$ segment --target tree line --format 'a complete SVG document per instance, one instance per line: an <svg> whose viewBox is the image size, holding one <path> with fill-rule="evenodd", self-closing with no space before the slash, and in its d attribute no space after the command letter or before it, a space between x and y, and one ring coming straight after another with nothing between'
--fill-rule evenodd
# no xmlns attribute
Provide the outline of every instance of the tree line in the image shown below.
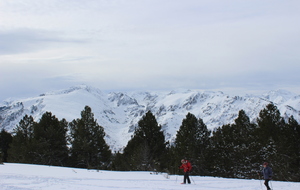
<svg viewBox="0 0 300 190"><path fill-rule="evenodd" d="M93 169L105 169L121 171L148 171L167 172L171 174L180 174L179 165L182 158L190 160L193 166L192 175L212 176L249 179L258 178L257 172L260 171L262 162L268 162L273 166L275 180L292 181L300 181L300 126L292 115L287 122L280 116L280 112L274 104L270 103L260 112L256 123L251 123L244 110L240 110L234 123L221 126L212 131L208 129L203 120L190 113L184 118L173 142L166 142L164 134L154 115L149 111L142 117L131 138L122 152L116 152L112 153L104 139L105 135L104 128L97 123L90 107L86 106L81 113L81 117L68 123L65 119L59 120L50 112L44 113L38 123L32 117L26 114L15 128L11 134L2 129L0 136L0 154L3 162L11 162L63 166Z"/></svg>

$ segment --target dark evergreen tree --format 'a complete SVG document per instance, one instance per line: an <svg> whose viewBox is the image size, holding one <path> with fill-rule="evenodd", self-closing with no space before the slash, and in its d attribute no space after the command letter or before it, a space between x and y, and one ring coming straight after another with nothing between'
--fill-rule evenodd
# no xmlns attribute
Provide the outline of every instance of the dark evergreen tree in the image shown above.
<svg viewBox="0 0 300 190"><path fill-rule="evenodd" d="M300 181L300 126L293 116L291 116L288 120L287 124L286 125L284 134L280 135L282 136L281 144L282 142L282 147L279 151L280 157L283 158L279 161L282 161L280 166L278 168L278 172L283 180L290 181Z"/></svg>
<svg viewBox="0 0 300 190"><path fill-rule="evenodd" d="M99 125L95 119L91 109L88 105L87 105L81 113L81 119L74 120L70 123L71 143L72 147L71 148L71 164L76 167L91 168L105 169L109 166L111 154L109 147L104 140L105 134L103 127Z"/></svg>
<svg viewBox="0 0 300 190"><path fill-rule="evenodd" d="M285 166L285 161L286 159L283 154L282 154L285 148L284 146L286 137L286 125L284 119L280 115L280 113L276 106L272 103L270 103L259 113L259 117L257 118L258 126L256 133L258 137L258 143L260 148L257 152L257 157L258 156L257 160L260 160L260 164L265 161L266 161L273 165L273 169L276 173L277 167L281 171L283 171ZM276 179L283 179L284 174L280 174L279 170L274 177Z"/></svg>
<svg viewBox="0 0 300 190"><path fill-rule="evenodd" d="M244 110L240 110L238 116L235 120L234 124L231 125L232 131L232 143L233 147L235 164L234 163L233 169L234 177L243 178L251 178L256 177L256 170L253 170L253 167L256 168L258 163L259 163L256 156L257 147L256 140L257 142L257 137L254 132L258 125L250 123L250 119L246 114Z"/></svg>
<svg viewBox="0 0 300 190"><path fill-rule="evenodd" d="M69 123L70 133L70 142L71 146L70 151L70 165L76 167L78 167L87 168L89 164L89 154L90 150L89 145L91 137L89 137L89 132L87 126L83 125L79 118Z"/></svg>
<svg viewBox="0 0 300 190"><path fill-rule="evenodd" d="M256 152L257 148L256 143L256 137L254 134L254 130L256 129L256 125L250 123L250 119L243 110L240 110L238 116L235 120L235 123L222 126L222 128L219 128L213 132L212 140L211 153L211 161L213 161L210 165L212 166L211 170L214 175L226 177L251 178L253 177L253 173L257 173L252 171L253 165L256 161Z"/></svg>
<svg viewBox="0 0 300 190"><path fill-rule="evenodd" d="M259 116L257 119L257 122L259 127L258 134L257 134L260 138L260 142L264 145L268 144L271 138L275 141L279 141L280 139L280 134L285 125L284 119L280 116L280 113L276 106L272 103L271 103L266 106L266 108L260 111Z"/></svg>
<svg viewBox="0 0 300 190"><path fill-rule="evenodd" d="M126 159L128 170L161 170L166 166L162 162L165 151L165 138L163 132L157 122L154 115L149 110L138 123L138 127L135 130L134 134L132 138L128 143L124 150L124 158Z"/></svg>
<svg viewBox="0 0 300 190"><path fill-rule="evenodd" d="M9 161L11 162L24 163L32 163L33 161L33 151L34 151L32 146L33 132L33 127L35 124L35 122L32 116L25 115L20 121L19 123L14 130L13 140L9 152Z"/></svg>
<svg viewBox="0 0 300 190"><path fill-rule="evenodd" d="M10 143L12 142L12 137L10 133L6 132L7 131L3 128L1 131L0 136L0 146L1 150L0 148L1 156L0 160L1 164L3 162L7 162L8 156L8 151L10 147Z"/></svg>
<svg viewBox="0 0 300 190"><path fill-rule="evenodd" d="M93 144L92 142L91 146L92 144L93 155L94 155L91 160L91 163L99 169L106 169L109 167L111 159L111 152L109 148L109 147L105 141L105 135L104 128L98 125L99 126L95 125L97 126L92 127L91 134Z"/></svg>
<svg viewBox="0 0 300 190"><path fill-rule="evenodd" d="M230 138L231 130L230 125L225 125L221 127L219 127L213 131L213 134L211 138L211 145L209 151L210 152L209 156L210 160L209 163L210 169L209 167L210 175L214 176L225 177L233 177L232 167L234 163L232 161L233 146L232 146Z"/></svg>
<svg viewBox="0 0 300 190"><path fill-rule="evenodd" d="M33 143L33 150L34 158L33 163L38 164L56 165L63 166L66 164L68 156L67 137L67 123L65 119L60 121L50 112L45 112L42 116L40 120L34 127L34 135L32 143Z"/></svg>
<svg viewBox="0 0 300 190"><path fill-rule="evenodd" d="M183 119L182 124L179 129L176 135L176 140L175 138L174 146L172 151L174 155L174 163L175 167L179 161L180 164L180 160L184 158L190 160L193 165L193 173L203 175L207 174L206 165L206 157L208 152L210 132L207 128L202 119L197 119L192 113L188 113L185 119Z"/></svg>
<svg viewBox="0 0 300 190"><path fill-rule="evenodd" d="M128 166L126 164L128 163L123 160L125 159L124 155L119 152L118 152L112 155L112 170L120 171L124 171L129 170Z"/></svg>

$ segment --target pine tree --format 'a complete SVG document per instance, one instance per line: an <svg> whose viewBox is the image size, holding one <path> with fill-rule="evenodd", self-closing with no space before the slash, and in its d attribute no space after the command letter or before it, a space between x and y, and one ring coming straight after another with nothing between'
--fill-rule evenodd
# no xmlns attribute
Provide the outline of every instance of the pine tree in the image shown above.
<svg viewBox="0 0 300 190"><path fill-rule="evenodd" d="M293 116L291 116L288 120L287 124L286 125L284 134L282 135L282 139L281 141L283 149L280 149L279 152L283 161L280 167L280 171L278 171L283 179L283 180L290 181L300 181L300 126Z"/></svg>
<svg viewBox="0 0 300 190"><path fill-rule="evenodd" d="M104 140L105 134L103 127L99 125L95 119L91 109L89 106L85 106L84 110L81 113L81 118L74 120L70 123L71 143L72 147L71 148L71 165L76 167L91 168L106 169L110 161L111 153L108 146Z"/></svg>
<svg viewBox="0 0 300 190"><path fill-rule="evenodd" d="M65 165L67 160L68 155L67 140L67 123L65 119L60 121L50 112L45 112L42 116L39 122L34 126L33 147L34 158L33 163L38 164L56 165L61 166Z"/></svg>
<svg viewBox="0 0 300 190"><path fill-rule="evenodd" d="M280 113L277 107L272 103L271 103L266 106L266 108L260 111L259 116L257 119L257 122L259 127L258 134L260 138L260 142L263 144L268 144L268 143L271 138L275 141L278 141L280 137L280 133L282 129L283 129L285 124L284 120L280 115Z"/></svg>
<svg viewBox="0 0 300 190"><path fill-rule="evenodd" d="M109 147L105 141L105 135L104 128L98 125L97 125L93 127L92 126L91 134L93 144L92 142L92 145L91 143L94 156L93 156L91 161L96 168L101 169L106 169L109 167L111 156L111 152L109 148Z"/></svg>
<svg viewBox="0 0 300 190"><path fill-rule="evenodd" d="M253 177L253 173L252 168L257 166L256 163L257 163L256 156L255 156L257 148L256 143L257 138L254 133L255 129L256 129L257 125L250 123L250 119L249 118L246 114L244 110L240 110L237 119L235 119L235 123L231 125L232 131L231 137L232 137L233 148L234 154L234 158L235 162L233 167L234 169L234 177L245 178L251 178Z"/></svg>
<svg viewBox="0 0 300 190"><path fill-rule="evenodd" d="M203 175L206 173L206 156L208 152L209 141L210 133L211 133L207 128L202 119L197 119L192 113L187 113L185 120L184 118L178 132L177 131L176 138L174 144L173 152L176 164L177 162L184 158L188 159L192 162L193 166L193 173Z"/></svg>
<svg viewBox="0 0 300 190"><path fill-rule="evenodd" d="M228 124L218 128L213 132L211 148L211 153L210 160L212 161L210 165L212 166L210 169L212 173L217 176L227 177L248 178L252 178L253 176L252 170L253 166L253 162L256 163L256 135L255 137L254 132L256 125L250 123L250 120L243 110L240 110L238 116L235 120L235 124Z"/></svg>
<svg viewBox="0 0 300 190"><path fill-rule="evenodd" d="M235 163L234 159L233 161L234 154L234 147L231 141L231 136L232 132L231 125L227 124L214 130L211 139L210 154L209 158L210 158L209 164L210 168L210 175L222 177L233 177L234 175L233 166Z"/></svg>
<svg viewBox="0 0 300 190"><path fill-rule="evenodd" d="M272 103L270 103L259 113L259 117L257 119L258 127L256 131L256 135L258 136L258 142L260 149L256 152L258 152L258 159L262 162L266 161L273 165L273 170L276 171L277 167L283 169L284 164L286 159L283 157L281 152L286 148L283 147L285 136L285 127L286 125L284 119L280 115L280 113L276 106ZM276 177L282 179L283 175L277 173Z"/></svg>
<svg viewBox="0 0 300 190"><path fill-rule="evenodd" d="M1 154L0 163L5 162L7 162L8 158L8 151L10 147L10 143L12 142L12 137L10 133L8 133L4 128L1 130L0 137L0 150Z"/></svg>
<svg viewBox="0 0 300 190"><path fill-rule="evenodd" d="M128 167L127 169L132 170L160 170L166 166L161 162L163 158L165 151L165 138L163 132L157 122L154 115L149 110L142 118L138 123L138 127L135 130L134 134L132 138L128 143L124 150L124 156L126 159Z"/></svg>
<svg viewBox="0 0 300 190"><path fill-rule="evenodd" d="M13 139L10 150L9 151L9 162L26 163L32 163L33 159L33 150L32 146L33 132L33 127L36 123L33 118L32 116L25 115L20 121L19 123L13 131Z"/></svg>
<svg viewBox="0 0 300 190"><path fill-rule="evenodd" d="M112 170L119 171L124 171L129 170L129 169L126 164L128 164L123 160L125 159L124 155L119 152L118 152L114 154L113 154L111 158L112 158Z"/></svg>

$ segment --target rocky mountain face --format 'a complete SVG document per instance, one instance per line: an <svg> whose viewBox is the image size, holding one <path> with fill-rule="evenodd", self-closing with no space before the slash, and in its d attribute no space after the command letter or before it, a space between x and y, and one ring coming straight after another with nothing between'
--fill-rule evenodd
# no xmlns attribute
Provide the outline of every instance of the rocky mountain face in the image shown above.
<svg viewBox="0 0 300 190"><path fill-rule="evenodd" d="M13 130L25 114L30 115L37 121L46 111L50 112L59 119L65 118L68 122L81 117L80 114L86 105L90 106L99 125L103 126L105 130L107 143L111 146L112 150L120 150L126 145L139 121L144 114L150 109L155 116L164 131L167 141L174 139L182 121L189 112L202 119L210 130L223 125L233 123L240 110L243 109L249 117L252 122L256 122L259 113L268 103L273 102L278 108L282 116L286 119L292 115L299 123L300 119L300 96L283 90L272 91L266 94L259 96L250 95L242 96L230 96L220 92L211 92L196 90L177 91L167 92L113 92L107 93L92 87L81 85L64 90L42 94L40 96L17 100L9 100L5 101L0 104L0 127L12 132Z"/></svg>

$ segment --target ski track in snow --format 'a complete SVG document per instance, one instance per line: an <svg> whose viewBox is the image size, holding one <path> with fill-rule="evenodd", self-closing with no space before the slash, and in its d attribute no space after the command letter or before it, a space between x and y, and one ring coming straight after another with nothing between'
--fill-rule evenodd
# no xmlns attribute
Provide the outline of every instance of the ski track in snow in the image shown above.
<svg viewBox="0 0 300 190"><path fill-rule="evenodd" d="M184 189L191 190L266 190L263 184L263 181L257 180L252 180L234 179L211 177L195 176L191 176L192 184L183 185L179 184L183 181L183 175L172 175L166 178L166 174L160 173L156 175L149 172L128 172L96 170L92 170L72 168L24 164L5 163L4 165L0 165L0 190L70 190L111 190L116 189L135 190L139 189L148 190L180 190ZM300 190L300 183L292 182L288 182L272 181L271 184L275 190Z"/></svg>

